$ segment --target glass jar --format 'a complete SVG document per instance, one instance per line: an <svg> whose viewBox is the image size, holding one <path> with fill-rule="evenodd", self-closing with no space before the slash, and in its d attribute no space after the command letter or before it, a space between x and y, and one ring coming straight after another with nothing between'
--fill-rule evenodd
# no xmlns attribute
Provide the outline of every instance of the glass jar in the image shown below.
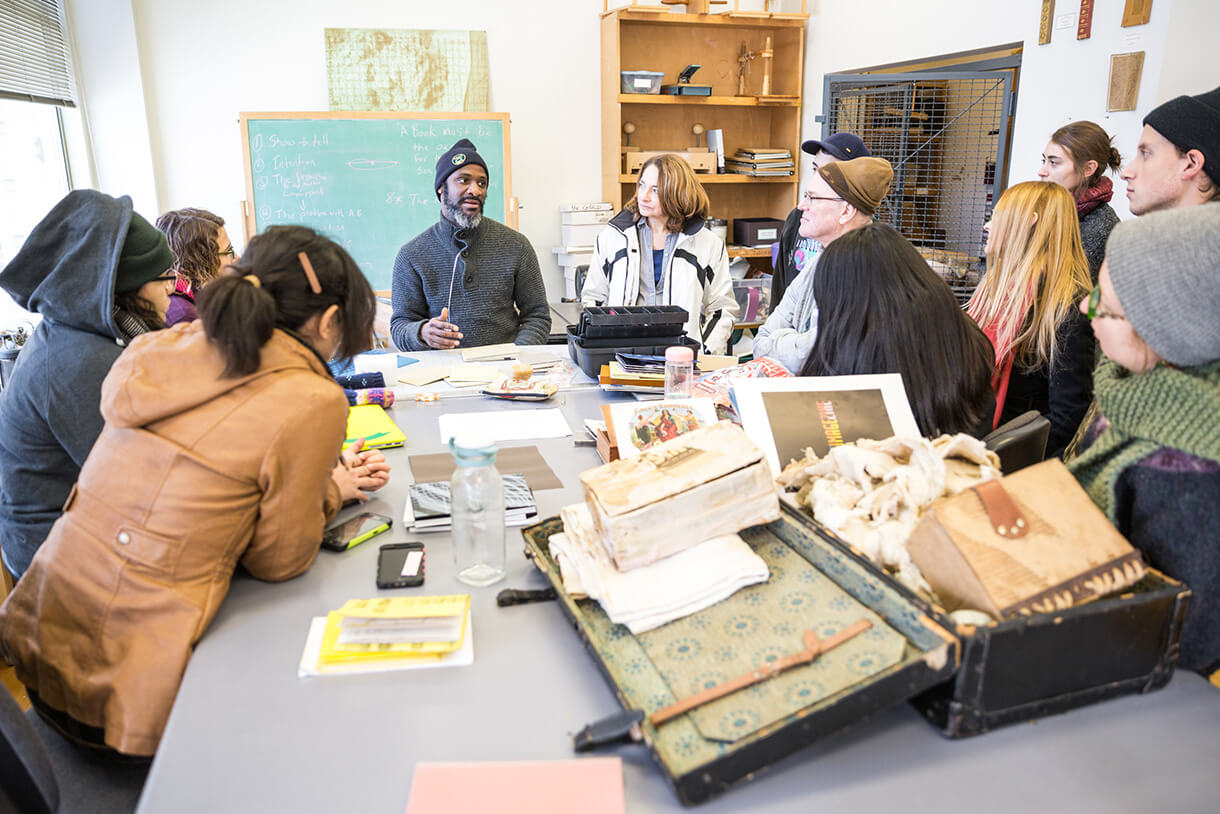
<svg viewBox="0 0 1220 814"><path fill-rule="evenodd" d="M488 440L471 436L450 439L449 446L457 465L450 482L452 537L456 574L459 581L472 586L486 586L502 580L506 574L505 515L502 478L494 465L497 447Z"/></svg>
<svg viewBox="0 0 1220 814"><path fill-rule="evenodd" d="M678 399L691 398L694 373L694 354L693 349L687 346L674 346L666 349L665 356L665 382L664 391L666 399Z"/></svg>

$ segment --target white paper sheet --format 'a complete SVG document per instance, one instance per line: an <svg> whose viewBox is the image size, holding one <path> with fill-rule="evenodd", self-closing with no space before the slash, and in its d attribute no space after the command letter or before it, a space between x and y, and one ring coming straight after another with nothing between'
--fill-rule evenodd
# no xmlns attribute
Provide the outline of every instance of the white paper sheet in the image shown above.
<svg viewBox="0 0 1220 814"><path fill-rule="evenodd" d="M573 433L559 408L485 412L447 413L439 416L438 421L441 443L447 444L453 436L469 433L488 439L494 443L506 441L566 437Z"/></svg>
<svg viewBox="0 0 1220 814"><path fill-rule="evenodd" d="M462 646L457 650L444 655L440 660L384 662L352 663L320 666L318 662L327 621L326 617L314 617L311 622L302 656L298 666L298 677L395 671L471 665L474 661L473 640L470 611L467 610L466 635Z"/></svg>

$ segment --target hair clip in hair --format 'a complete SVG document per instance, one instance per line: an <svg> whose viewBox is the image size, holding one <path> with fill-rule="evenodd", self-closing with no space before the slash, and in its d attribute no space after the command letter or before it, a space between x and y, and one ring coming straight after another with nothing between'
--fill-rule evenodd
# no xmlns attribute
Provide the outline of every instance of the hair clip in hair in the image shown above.
<svg viewBox="0 0 1220 814"><path fill-rule="evenodd" d="M256 275L252 274L244 275L242 279L248 282L256 288L261 288L261 281Z"/></svg>
<svg viewBox="0 0 1220 814"><path fill-rule="evenodd" d="M322 294L322 288L310 261L306 253L302 251L298 253L298 258L300 262L311 289L314 294Z"/></svg>

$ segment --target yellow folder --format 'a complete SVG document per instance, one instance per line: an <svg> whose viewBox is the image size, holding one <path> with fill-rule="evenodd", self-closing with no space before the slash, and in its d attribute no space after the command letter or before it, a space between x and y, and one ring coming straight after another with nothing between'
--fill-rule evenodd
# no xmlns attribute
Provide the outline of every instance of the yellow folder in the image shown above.
<svg viewBox="0 0 1220 814"><path fill-rule="evenodd" d="M402 446L405 442L405 436L380 405L359 405L350 407L346 435L346 443L350 444L361 438L365 439L365 449L395 447Z"/></svg>

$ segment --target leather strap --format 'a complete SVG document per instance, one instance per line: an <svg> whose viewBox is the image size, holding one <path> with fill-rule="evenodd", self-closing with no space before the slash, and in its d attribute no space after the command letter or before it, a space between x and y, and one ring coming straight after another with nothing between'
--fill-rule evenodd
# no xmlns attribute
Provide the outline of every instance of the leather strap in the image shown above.
<svg viewBox="0 0 1220 814"><path fill-rule="evenodd" d="M1013 539L1023 537L1029 533L1029 525L1018 506L999 481L994 479L979 484L972 488L979 498L996 534L1007 539Z"/></svg>
<svg viewBox="0 0 1220 814"><path fill-rule="evenodd" d="M824 641L819 639L813 631L807 631L804 635L806 649L768 664L764 664L748 673L692 695L652 714L648 720L655 727L704 704L769 678L791 668L810 663L817 657L872 627L872 623L866 619L860 619Z"/></svg>

